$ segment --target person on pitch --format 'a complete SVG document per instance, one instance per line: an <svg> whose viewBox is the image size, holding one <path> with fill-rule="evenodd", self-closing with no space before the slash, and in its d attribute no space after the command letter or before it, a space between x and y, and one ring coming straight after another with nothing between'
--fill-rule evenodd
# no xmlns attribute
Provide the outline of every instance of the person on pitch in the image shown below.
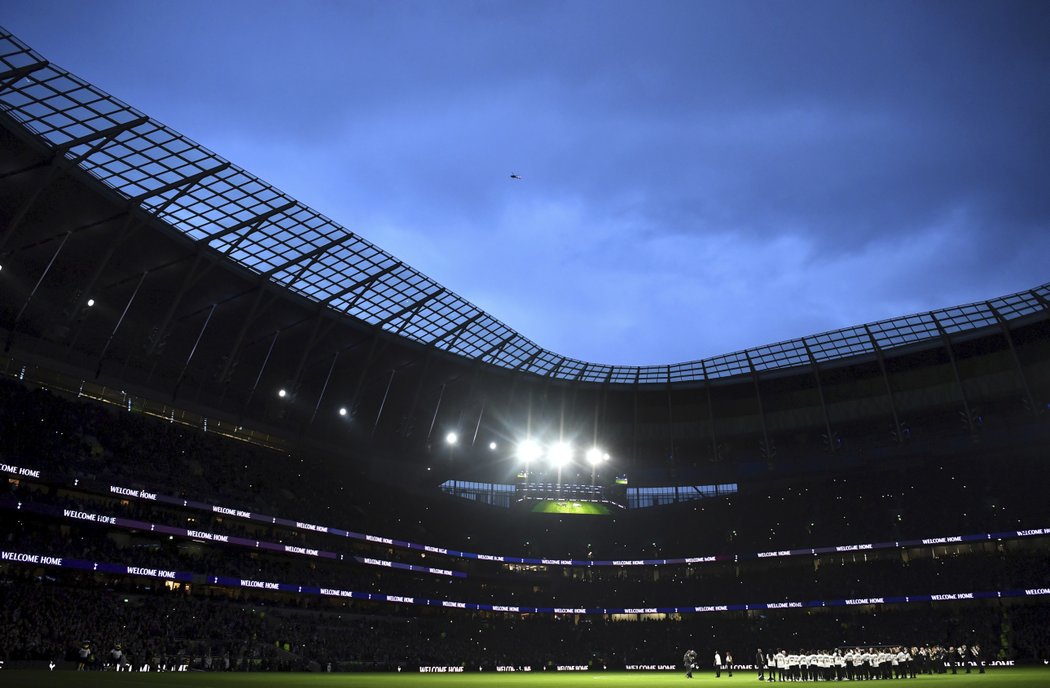
<svg viewBox="0 0 1050 688"><path fill-rule="evenodd" d="M686 678L691 678L693 677L692 673L695 667L697 659L697 654L695 650L689 649L684 653L683 662L686 673Z"/></svg>

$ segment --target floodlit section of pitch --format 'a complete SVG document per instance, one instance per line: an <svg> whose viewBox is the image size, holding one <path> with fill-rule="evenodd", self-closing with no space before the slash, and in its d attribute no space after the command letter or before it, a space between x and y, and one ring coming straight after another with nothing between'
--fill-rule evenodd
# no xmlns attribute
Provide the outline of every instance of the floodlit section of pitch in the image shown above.
<svg viewBox="0 0 1050 688"><path fill-rule="evenodd" d="M537 513L571 514L592 515L609 515L611 512L605 504L590 502L568 501L539 501L532 507L532 512Z"/></svg>

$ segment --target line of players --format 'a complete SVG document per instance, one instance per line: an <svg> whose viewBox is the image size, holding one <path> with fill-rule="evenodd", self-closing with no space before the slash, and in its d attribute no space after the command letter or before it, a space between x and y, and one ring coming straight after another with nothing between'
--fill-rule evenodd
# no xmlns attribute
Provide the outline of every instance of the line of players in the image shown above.
<svg viewBox="0 0 1050 688"><path fill-rule="evenodd" d="M914 678L920 674L956 674L961 667L968 674L976 667L981 674L985 673L985 664L981 657L980 645L969 646L963 645L946 649L942 646L857 648L811 651L788 652L782 649L776 652L764 653L762 649L757 650L755 662L759 680L776 681L809 681L876 680ZM696 651L688 650L683 659L687 678L692 678L692 671L698 667ZM732 676L732 659L727 651L728 662L723 665L720 653L715 653L714 669L718 678L725 669Z"/></svg>

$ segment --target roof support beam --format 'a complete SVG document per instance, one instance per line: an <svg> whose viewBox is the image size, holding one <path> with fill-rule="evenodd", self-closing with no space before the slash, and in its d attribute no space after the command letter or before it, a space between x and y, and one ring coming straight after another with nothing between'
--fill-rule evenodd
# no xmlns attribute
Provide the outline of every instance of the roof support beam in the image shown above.
<svg viewBox="0 0 1050 688"><path fill-rule="evenodd" d="M386 404L393 381L397 371L396 367L390 370L390 375L372 428L370 437L374 438Z"/></svg>
<svg viewBox="0 0 1050 688"><path fill-rule="evenodd" d="M366 291L379 279L404 264L399 261L386 267L359 280L335 293L328 296L321 302L325 305L329 305L333 301L359 289ZM344 314L356 301L356 296L354 301L343 310Z"/></svg>
<svg viewBox="0 0 1050 688"><path fill-rule="evenodd" d="M98 379L101 374L106 355L113 340L116 334L124 320L142 285L149 272L148 269L142 273L140 278L110 334L98 357L95 374L95 379Z"/></svg>
<svg viewBox="0 0 1050 688"><path fill-rule="evenodd" d="M197 243L206 245L217 239L222 239L231 234L239 232L244 229L249 228L254 228L271 218L284 213L296 205L296 201L292 201L271 209L226 228L215 231L199 239Z"/></svg>
<svg viewBox="0 0 1050 688"><path fill-rule="evenodd" d="M476 445L477 438L479 433L486 407L486 400L483 396L481 403L481 406L478 415L471 443L472 447Z"/></svg>
<svg viewBox="0 0 1050 688"><path fill-rule="evenodd" d="M238 420L238 425L242 424L244 416L246 413L250 404L253 399L263 375L266 369L277 340L282 330L278 329L274 331L265 357L261 364L255 380L243 405Z"/></svg>
<svg viewBox="0 0 1050 688"><path fill-rule="evenodd" d="M830 422L830 417L823 389L819 365L813 354L811 349L804 338L801 341L806 352L812 368L825 424L827 445L830 453L835 453L837 450L837 437L832 429Z"/></svg>
<svg viewBox="0 0 1050 688"><path fill-rule="evenodd" d="M137 205L149 198L179 188L179 193L167 200L154 211L158 215L169 205L174 202L201 180L207 177L221 172L229 167L231 163L224 163L185 178L172 182L130 199L130 203ZM82 293L90 294L118 248L124 244L144 221L129 213L126 223L115 241L111 242L103 258L98 261L94 272Z"/></svg>
<svg viewBox="0 0 1050 688"><path fill-rule="evenodd" d="M302 374L306 366L307 360L313 350L318 339L318 335L325 313L324 307L319 307L316 312L312 329L308 340L303 349L292 380L292 395L298 394Z"/></svg>
<svg viewBox="0 0 1050 688"><path fill-rule="evenodd" d="M3 179L47 166L57 168L60 162L75 165L81 160L91 156L117 135L123 132L136 127L149 121L148 117L143 116L105 129L89 133L54 146L52 150L52 155L47 159L0 175L0 179ZM86 152L68 159L63 157L63 153L74 147L99 139L99 141Z"/></svg>
<svg viewBox="0 0 1050 688"><path fill-rule="evenodd" d="M483 361L483 359L491 354L498 355L503 349L518 333L513 332L499 342L490 347L489 349L475 357L475 360L479 361Z"/></svg>
<svg viewBox="0 0 1050 688"><path fill-rule="evenodd" d="M991 310L997 321L1010 350L1016 373L1025 395L1024 399L1029 413L1034 415L1037 410L1034 399L1014 342L1010 329L1006 320L997 309L989 301L986 305Z"/></svg>
<svg viewBox="0 0 1050 688"><path fill-rule="evenodd" d="M28 75L45 68L49 66L49 61L40 61L17 68L0 72L0 93L9 89L20 80Z"/></svg>
<svg viewBox="0 0 1050 688"><path fill-rule="evenodd" d="M423 395L423 390L429 372L434 350L433 348L427 348L423 368L420 374L418 382L415 389L415 393L412 395L407 417L412 426L414 432L415 416L418 408L419 402Z"/></svg>
<svg viewBox="0 0 1050 688"><path fill-rule="evenodd" d="M368 353L362 366L350 405L350 412L351 416L356 416L358 412L358 406L365 382L371 367L376 351L379 339L379 331L377 327L373 332Z"/></svg>
<svg viewBox="0 0 1050 688"><path fill-rule="evenodd" d="M48 188L57 176L58 167L52 166L45 178L40 181L26 200L22 203L0 235L0 252L5 247L10 238L16 234L21 227L23 221L33 209L42 193ZM25 170L18 170L15 174Z"/></svg>
<svg viewBox="0 0 1050 688"><path fill-rule="evenodd" d="M941 324L934 312L930 312L930 316L936 326L944 347L948 354L960 399L963 405L963 412L965 421L969 432L972 436L976 431L973 414L966 395L965 389L957 363L951 340L946 331Z"/></svg>
<svg viewBox="0 0 1050 688"><path fill-rule="evenodd" d="M437 417L441 406L446 386L446 383L442 383L436 403L429 428L425 440L426 445L429 447L430 442L436 422Z"/></svg>
<svg viewBox="0 0 1050 688"><path fill-rule="evenodd" d="M554 378L564 363L568 358L562 355L556 365L551 368L547 375L548 378Z"/></svg>
<svg viewBox="0 0 1050 688"><path fill-rule="evenodd" d="M340 354L338 350L334 352L330 366L321 390L319 394L312 413L304 429L304 433L312 426L326 392L337 362Z"/></svg>
<svg viewBox="0 0 1050 688"><path fill-rule="evenodd" d="M744 353L751 373L758 405L762 435L762 443L761 452L765 461L772 461L776 454L776 448L770 441L759 380L758 372L754 365L749 353L746 350Z"/></svg>
<svg viewBox="0 0 1050 688"><path fill-rule="evenodd" d="M707 373L705 361L700 360L707 405L707 418L712 448L712 460L717 462L721 460L715 428L715 424L710 379Z"/></svg>
<svg viewBox="0 0 1050 688"><path fill-rule="evenodd" d="M426 343L430 346L433 346L447 337L451 335L456 335L448 347L450 350L458 340L460 334L468 327L480 318L485 313L479 310L474 316L446 330L442 333L436 336Z"/></svg>
<svg viewBox="0 0 1050 688"><path fill-rule="evenodd" d="M670 364L666 368L666 390L667 412L667 431L668 453L671 463L672 477L677 483L677 462L678 458L675 453L674 419L672 387L671 379ZM678 499L676 486L675 500Z"/></svg>
<svg viewBox="0 0 1050 688"><path fill-rule="evenodd" d="M228 161L214 167L200 171L192 175L168 183L133 197L129 198L129 203L135 206L139 206L144 201L155 196L160 195L176 189L183 189L182 194L203 179L218 174L227 169L232 165ZM176 199L172 198L168 203Z"/></svg>
<svg viewBox="0 0 1050 688"><path fill-rule="evenodd" d="M103 140L83 155L77 156L74 160L81 159L98 150L99 146L123 132L130 130L149 122L150 118L146 116L141 116L122 123L77 137L53 147L55 153L64 153L73 148L98 139Z"/></svg>
<svg viewBox="0 0 1050 688"><path fill-rule="evenodd" d="M542 353L544 352L544 349L537 347L537 350L527 358L525 359L514 368L515 371L519 371L528 366Z"/></svg>
<svg viewBox="0 0 1050 688"><path fill-rule="evenodd" d="M15 175L47 165L49 170L46 176L37 186L28 199L24 202L8 224L0 241L0 250L5 245L9 237L15 234L26 216L35 205L40 194L48 188L66 170L66 166L58 164L64 162L75 165L82 159L94 154L115 136L148 121L148 117L139 117L128 122L82 136L54 147L52 157L46 162L42 162L2 175L0 179ZM66 161L61 154L70 148L96 139L100 139L93 147L81 155Z"/></svg>
<svg viewBox="0 0 1050 688"><path fill-rule="evenodd" d="M150 344L147 355L153 355L158 343L166 338L168 328L188 289L202 276L207 272L207 268L198 274L197 270L202 256L198 253L181 283L179 288L171 302L153 340Z"/></svg>
<svg viewBox="0 0 1050 688"><path fill-rule="evenodd" d="M447 290L443 287L425 295L375 324L375 327L381 328L400 317L413 311L417 314L420 307L431 300L439 296Z"/></svg>
<svg viewBox="0 0 1050 688"><path fill-rule="evenodd" d="M172 397L173 402L177 398L177 394L182 382L204 334L211 320L217 305L218 304L212 304L207 316L189 353L173 388Z"/></svg>
<svg viewBox="0 0 1050 688"><path fill-rule="evenodd" d="M5 352L10 350L17 327L20 323L21 319L41 284L50 271L55 261L63 249L73 230L66 232L65 236L53 254L47 265L23 303L18 313L13 320L9 328L4 348Z"/></svg>
<svg viewBox="0 0 1050 688"><path fill-rule="evenodd" d="M124 218L128 215L128 211L122 211L98 220L80 225L70 230L64 230L39 240L8 251L0 252L0 255L5 256L11 255L17 252L26 250L63 239L67 234L76 235L82 232L102 226L114 221Z"/></svg>
<svg viewBox="0 0 1050 688"><path fill-rule="evenodd" d="M228 385L231 369L235 366L248 330L254 321L259 310L265 292L264 288L265 283L260 281L254 289L256 297L242 321L233 345L225 360L219 379L224 386ZM270 304L278 297L275 295L270 298Z"/></svg>
<svg viewBox="0 0 1050 688"><path fill-rule="evenodd" d="M395 335L400 335L404 327L416 317L424 305L420 304L414 308L408 316L402 319L400 323L394 332Z"/></svg>
<svg viewBox="0 0 1050 688"><path fill-rule="evenodd" d="M486 314L482 311L479 312L460 328L455 334L450 342L448 343L447 348L450 351L454 350L459 341L469 325L477 320L482 316Z"/></svg>
<svg viewBox="0 0 1050 688"><path fill-rule="evenodd" d="M639 414L639 402L638 375L636 374L634 383L631 390L632 406L631 447L631 452L628 461L629 470L633 471L639 465L639 422L638 418Z"/></svg>
<svg viewBox="0 0 1050 688"><path fill-rule="evenodd" d="M1028 292L1028 293L1040 303L1044 310L1050 311L1050 302L1036 291L1034 289Z"/></svg>
<svg viewBox="0 0 1050 688"><path fill-rule="evenodd" d="M266 279L272 278L275 274L306 260L303 266L297 274L299 276L321 256L333 248L343 243L348 239L354 236L351 232L337 239L332 240L307 252L287 260L282 264L274 267L262 273L261 276Z"/></svg>
<svg viewBox="0 0 1050 688"><path fill-rule="evenodd" d="M868 325L864 325L863 327L876 354L884 382L885 391L890 404L892 414L893 426L892 436L898 443L902 443L906 440L907 429L901 424L898 413L895 398L890 380L888 374L882 349L875 338L873 333Z"/></svg>

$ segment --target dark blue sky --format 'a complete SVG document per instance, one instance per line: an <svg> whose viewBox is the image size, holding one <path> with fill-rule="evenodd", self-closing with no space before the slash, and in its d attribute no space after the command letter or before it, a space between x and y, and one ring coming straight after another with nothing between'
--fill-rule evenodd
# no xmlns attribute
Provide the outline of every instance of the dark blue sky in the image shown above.
<svg viewBox="0 0 1050 688"><path fill-rule="evenodd" d="M546 348L587 361L621 364L675 363L863 322L1007 294L1050 281L1050 2L612 2L80 2L6 1L0 23L52 60L269 181L454 290Z"/></svg>

